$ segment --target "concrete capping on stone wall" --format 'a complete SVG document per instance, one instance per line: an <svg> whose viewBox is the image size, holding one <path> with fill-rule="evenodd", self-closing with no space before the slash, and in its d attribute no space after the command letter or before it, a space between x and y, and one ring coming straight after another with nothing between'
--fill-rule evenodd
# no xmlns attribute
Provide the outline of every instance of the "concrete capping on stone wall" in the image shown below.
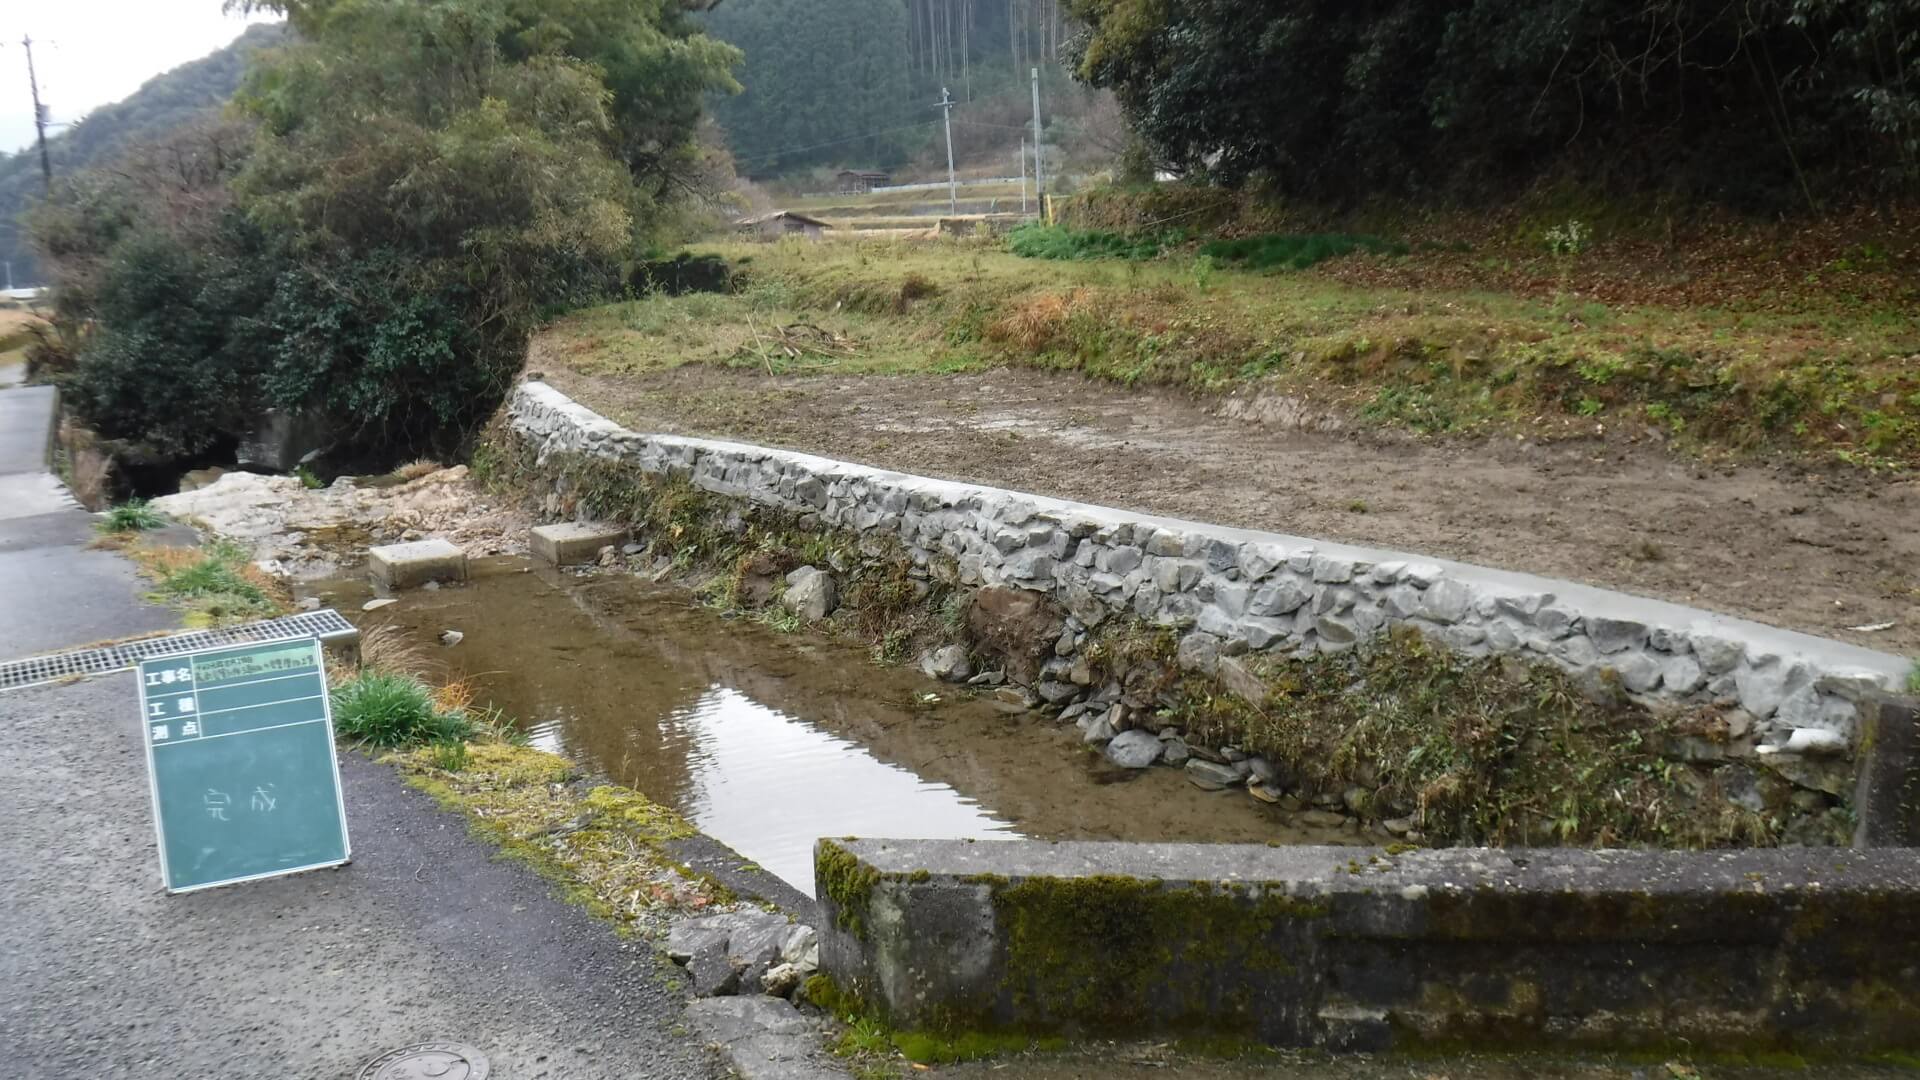
<svg viewBox="0 0 1920 1080"><path fill-rule="evenodd" d="M1578 674L1612 674L1627 693L1648 704L1736 706L1751 714L1764 752L1845 753L1856 737L1860 701L1901 684L1911 664L1903 658L1737 618L1568 582L1403 553L1173 519L987 487L916 476L800 453L730 442L631 432L540 381L519 384L507 405L511 429L537 447L542 462L555 452L627 460L649 473L682 477L706 492L801 515L863 536L896 538L922 567L951 559L964 586L1004 585L1051 594L1082 631L1122 612L1188 632L1184 658L1203 668L1239 651L1339 651L1395 625L1413 626L1465 655L1496 653L1544 658Z"/></svg>
<svg viewBox="0 0 1920 1080"><path fill-rule="evenodd" d="M1920 862L1914 851L1833 852L1810 849L1697 853L1566 850L1438 850L1397 854L1371 849L1093 843L823 840L817 852L824 973L898 1028L1142 1038L1201 1034L1343 1050L1569 1047L1858 1055L1920 1048Z"/></svg>

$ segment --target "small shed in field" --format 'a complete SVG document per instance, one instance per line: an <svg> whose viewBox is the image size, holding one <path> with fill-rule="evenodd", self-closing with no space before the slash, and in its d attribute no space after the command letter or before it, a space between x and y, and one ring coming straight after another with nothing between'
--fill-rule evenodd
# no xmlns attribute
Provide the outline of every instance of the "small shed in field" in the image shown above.
<svg viewBox="0 0 1920 1080"><path fill-rule="evenodd" d="M884 186L890 182L891 174L880 171L844 170L837 174L837 178L840 194L869 194L875 187Z"/></svg>
<svg viewBox="0 0 1920 1080"><path fill-rule="evenodd" d="M823 236L824 230L833 227L825 222L792 211L778 210L764 214L741 219L735 222L736 232L743 236L769 242L785 236L795 235L817 240Z"/></svg>

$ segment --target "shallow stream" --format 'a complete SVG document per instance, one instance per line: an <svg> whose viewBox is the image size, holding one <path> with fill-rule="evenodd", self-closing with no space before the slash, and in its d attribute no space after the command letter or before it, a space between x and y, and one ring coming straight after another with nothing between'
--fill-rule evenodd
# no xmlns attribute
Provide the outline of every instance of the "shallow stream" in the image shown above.
<svg viewBox="0 0 1920 1080"><path fill-rule="evenodd" d="M912 668L878 667L862 649L809 634L788 635L691 605L687 593L623 574L572 575L509 558L475 562L472 583L404 593L396 604L362 615L372 591L360 578L317 583L307 591L366 627L401 626L454 678L470 677L486 700L521 720L536 742L676 810L705 832L810 895L813 890L811 850L818 837L1107 839L1136 841L1350 843L1350 833L1289 828L1275 811L1241 792L1202 793L1176 769L1122 770L1083 745L1077 728L925 678ZM454 647L438 643L447 629L465 635Z"/></svg>

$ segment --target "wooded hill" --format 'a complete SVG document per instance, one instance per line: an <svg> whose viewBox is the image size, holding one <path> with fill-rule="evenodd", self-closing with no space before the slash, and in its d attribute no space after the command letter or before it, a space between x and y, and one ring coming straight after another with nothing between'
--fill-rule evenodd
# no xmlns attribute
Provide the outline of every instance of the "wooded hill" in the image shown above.
<svg viewBox="0 0 1920 1080"><path fill-rule="evenodd" d="M745 92L711 102L741 174L762 178L792 174L812 166L897 167L916 157L945 168L938 103L943 87L961 104L954 112L956 154L963 160L1004 160L1007 173L1014 169L1013 150L1030 131L1030 70L1039 67L1045 84L1048 142L1080 138L1085 116L1108 98L1074 83L1062 64L1072 28L1058 0L723 0L705 18L710 32L741 49L746 57L736 74Z"/></svg>
<svg viewBox="0 0 1920 1080"><path fill-rule="evenodd" d="M260 49L281 43L285 34L282 24L253 25L223 49L152 78L125 100L98 108L79 121L49 138L49 153L56 178L105 163L136 143L153 140L222 106L237 89L249 57ZM0 160L0 258L12 261L14 281L20 286L42 283L44 277L18 218L45 193L38 149L33 146Z"/></svg>

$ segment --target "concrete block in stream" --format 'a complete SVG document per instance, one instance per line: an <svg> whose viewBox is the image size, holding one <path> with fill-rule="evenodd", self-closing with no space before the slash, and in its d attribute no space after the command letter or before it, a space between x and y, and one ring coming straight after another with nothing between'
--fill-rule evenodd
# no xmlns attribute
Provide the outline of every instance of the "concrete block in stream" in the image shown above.
<svg viewBox="0 0 1920 1080"><path fill-rule="evenodd" d="M556 566L580 565L595 562L602 548L623 545L629 535L623 527L603 523L573 522L534 527L530 532L530 550L535 557Z"/></svg>
<svg viewBox="0 0 1920 1080"><path fill-rule="evenodd" d="M430 539L421 541L372 548L369 552L369 573L375 583L391 590L412 588L434 581L464 581L468 577L466 556L458 547L443 539Z"/></svg>

